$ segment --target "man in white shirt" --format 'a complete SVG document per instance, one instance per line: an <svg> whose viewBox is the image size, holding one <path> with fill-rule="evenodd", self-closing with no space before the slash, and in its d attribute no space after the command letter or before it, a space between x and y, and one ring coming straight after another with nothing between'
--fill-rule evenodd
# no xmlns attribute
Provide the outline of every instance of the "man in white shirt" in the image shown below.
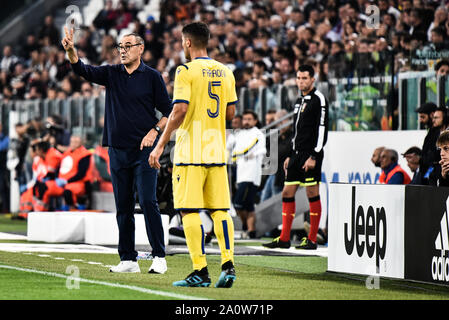
<svg viewBox="0 0 449 320"><path fill-rule="evenodd" d="M257 190L261 183L262 169L262 162L263 158L266 153L265 136L256 126L258 121L257 114L249 109L243 112L242 123L243 128L236 134L234 148L232 154L232 160L237 162L237 190L234 199L234 206L238 215L242 221L244 232L245 230L250 238L256 238L256 234L255 223L256 221L254 203Z"/></svg>

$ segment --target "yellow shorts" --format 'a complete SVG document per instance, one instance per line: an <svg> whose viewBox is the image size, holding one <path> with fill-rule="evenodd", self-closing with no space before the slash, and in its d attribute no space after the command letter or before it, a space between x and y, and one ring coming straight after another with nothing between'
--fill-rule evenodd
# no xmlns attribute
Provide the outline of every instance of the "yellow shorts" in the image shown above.
<svg viewBox="0 0 449 320"><path fill-rule="evenodd" d="M178 210L186 209L191 210L193 209L198 210L228 210L230 207L230 197L227 170L227 166L178 166L174 165L172 176L174 203L174 208Z"/></svg>

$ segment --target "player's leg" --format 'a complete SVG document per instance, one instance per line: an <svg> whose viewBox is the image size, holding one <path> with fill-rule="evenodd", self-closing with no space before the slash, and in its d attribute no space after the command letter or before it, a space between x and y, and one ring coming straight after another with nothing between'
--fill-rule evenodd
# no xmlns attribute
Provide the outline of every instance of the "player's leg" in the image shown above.
<svg viewBox="0 0 449 320"><path fill-rule="evenodd" d="M174 208L181 212L184 232L187 245L192 262L193 270L185 279L173 283L174 286L193 287L209 287L211 282L208 274L205 250L205 233L199 213L199 209L204 209L204 204L202 192L204 176L202 167L190 166L178 166L174 165L172 176L174 203Z"/></svg>
<svg viewBox="0 0 449 320"><path fill-rule="evenodd" d="M181 214L186 242L190 255L194 271L184 279L173 283L174 286L191 287L206 287L210 286L211 281L208 273L205 249L205 234L199 212L189 212L183 211Z"/></svg>
<svg viewBox="0 0 449 320"><path fill-rule="evenodd" d="M214 232L218 241L221 253L221 266L222 270L218 280L214 287L220 287L227 288L231 287L236 279L234 264L234 226L232 218L228 212L230 205L230 196L226 166L207 168L207 175L204 187L204 200L206 207L210 209L210 213L214 223Z"/></svg>
<svg viewBox="0 0 449 320"><path fill-rule="evenodd" d="M219 277L218 281L215 285L215 287L222 287L227 288L231 287L236 278L234 266L234 226L233 221L231 217L227 211L218 210L211 213L212 218L214 223L214 232L217 238L219 245L221 253L221 265L222 271Z"/></svg>

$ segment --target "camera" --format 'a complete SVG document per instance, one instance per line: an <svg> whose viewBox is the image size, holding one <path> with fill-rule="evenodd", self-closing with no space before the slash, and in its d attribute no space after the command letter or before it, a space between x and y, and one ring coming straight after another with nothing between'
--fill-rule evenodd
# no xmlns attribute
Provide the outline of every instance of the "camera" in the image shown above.
<svg viewBox="0 0 449 320"><path fill-rule="evenodd" d="M63 126L57 124L53 124L49 122L46 122L45 125L46 130L51 136L55 136L63 132L64 130Z"/></svg>

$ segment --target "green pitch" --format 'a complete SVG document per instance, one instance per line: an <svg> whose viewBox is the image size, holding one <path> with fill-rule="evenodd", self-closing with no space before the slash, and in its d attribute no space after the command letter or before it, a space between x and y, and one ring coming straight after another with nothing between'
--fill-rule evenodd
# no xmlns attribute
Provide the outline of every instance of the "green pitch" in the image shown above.
<svg viewBox="0 0 449 320"><path fill-rule="evenodd" d="M0 214L0 232L19 233L26 234L27 229L27 225L25 220L11 219L11 215L9 214Z"/></svg>
<svg viewBox="0 0 449 320"><path fill-rule="evenodd" d="M203 288L181 288L172 286L172 282L183 278L190 272L191 264L189 256L184 254L166 257L169 269L165 275L147 274L151 261L139 260L142 274L114 274L109 272L109 265L118 264L118 256L111 254L49 253L15 253L0 251L0 299L171 299L214 299L223 300L227 299L248 300L351 299L449 299L449 288L381 279L379 283L379 289L367 289L365 282L367 277L331 274L326 272L327 258L311 257L239 256L235 258L237 280L231 289ZM208 255L209 270L213 285L217 280L220 270L219 266L220 262L219 256ZM74 274L72 270L78 270L79 274ZM78 284L74 278L79 278Z"/></svg>

